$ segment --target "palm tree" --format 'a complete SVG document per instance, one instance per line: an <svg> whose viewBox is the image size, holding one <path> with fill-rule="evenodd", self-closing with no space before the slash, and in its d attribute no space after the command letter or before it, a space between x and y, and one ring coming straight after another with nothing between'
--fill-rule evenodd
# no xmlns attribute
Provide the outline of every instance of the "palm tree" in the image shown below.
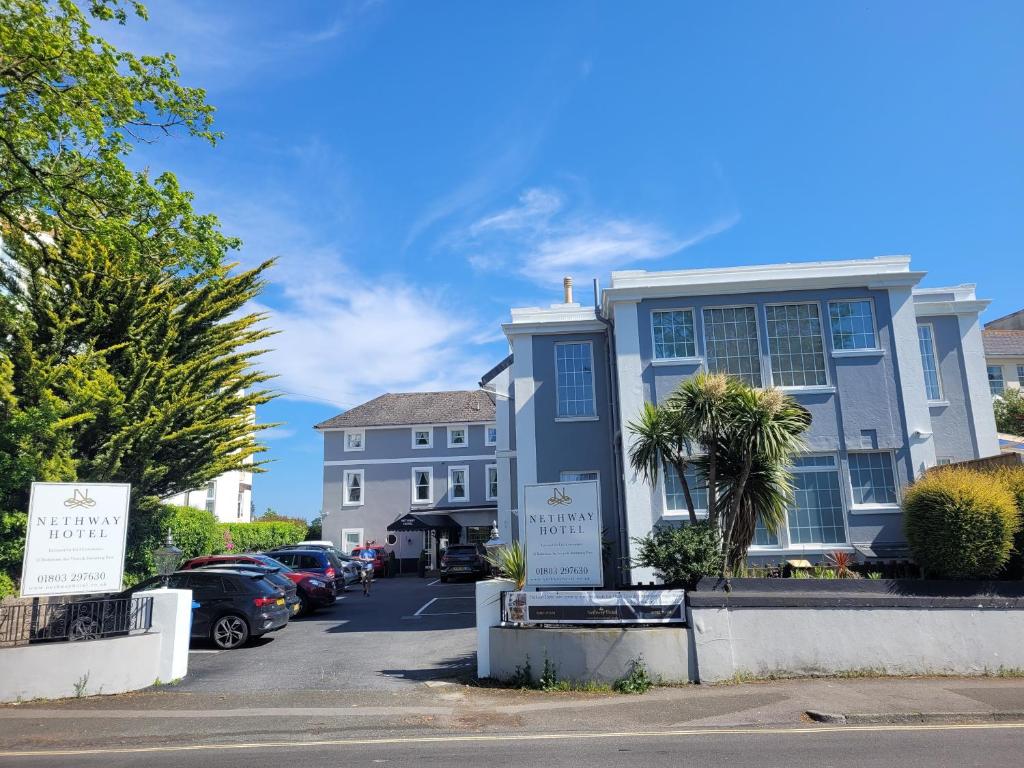
<svg viewBox="0 0 1024 768"><path fill-rule="evenodd" d="M683 382L669 398L668 405L675 412L684 429L702 449L707 459L700 463L707 481L708 497L708 517L711 524L717 524L719 515L718 496L718 486L719 474L718 457L725 442L730 409L729 402L743 382L725 374L701 371Z"/></svg>
<svg viewBox="0 0 1024 768"><path fill-rule="evenodd" d="M638 419L628 423L627 427L633 438L629 451L629 459L632 469L652 487L656 487L661 469L670 467L676 472L687 506L691 524L697 522L693 500L685 474L689 460L689 438L676 410L645 402Z"/></svg>
<svg viewBox="0 0 1024 768"><path fill-rule="evenodd" d="M741 501L740 514L734 523L730 543L730 561L735 565L743 560L754 539L759 520L768 532L776 535L785 523L787 511L793 501L793 478L783 462L769 462L757 455L752 466ZM733 485L729 480L739 475L735 455L725 450L720 450L717 463L722 480L720 502L722 508L729 509L733 499ZM707 475L710 456L701 456L694 460L698 473Z"/></svg>
<svg viewBox="0 0 1024 768"><path fill-rule="evenodd" d="M762 468L767 480L777 475L778 471L791 463L793 455L803 448L802 435L811 423L810 413L790 397L773 388L761 390L739 386L729 400L729 414L727 420L728 441L722 448L730 455L729 499L723 526L724 577L731 572L737 551L745 552L745 548L739 549L734 546L749 532L752 537L758 514L763 512L773 516L773 504L759 510L750 482L755 466Z"/></svg>

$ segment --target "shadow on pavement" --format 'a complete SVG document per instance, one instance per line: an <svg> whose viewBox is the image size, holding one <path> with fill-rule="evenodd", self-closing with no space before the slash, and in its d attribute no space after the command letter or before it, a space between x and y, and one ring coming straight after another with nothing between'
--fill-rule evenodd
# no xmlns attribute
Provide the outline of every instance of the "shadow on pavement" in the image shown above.
<svg viewBox="0 0 1024 768"><path fill-rule="evenodd" d="M472 652L439 661L435 666L423 669L384 669L378 671L387 676L414 682L444 681L465 682L475 677L476 653Z"/></svg>

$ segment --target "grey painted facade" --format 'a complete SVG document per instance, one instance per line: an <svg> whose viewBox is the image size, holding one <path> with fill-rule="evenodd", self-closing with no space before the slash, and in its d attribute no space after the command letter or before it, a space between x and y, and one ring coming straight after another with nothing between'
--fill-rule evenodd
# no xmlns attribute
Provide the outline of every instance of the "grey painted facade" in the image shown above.
<svg viewBox="0 0 1024 768"><path fill-rule="evenodd" d="M629 542L660 524L683 522L686 512L669 508L663 487L651 488L623 467L628 422L637 416L644 402L662 402L680 382L708 364L704 308L751 307L756 318L758 355L764 387L782 382L773 366L767 321L774 304L799 304L817 308L824 382L783 389L811 412L813 422L807 435L808 451L834 462L842 511L842 538L811 545L783 530L777 544L751 550L752 557L777 561L794 556L814 558L838 549L871 551L904 543L899 503L903 488L930 466L998 453L985 375L978 314L988 303L975 299L973 286L916 291L923 273L910 271L909 258L890 257L861 261L659 273L635 271L613 274L611 287L601 293L601 307L594 309L572 304L512 311L512 321L503 326L514 353L512 373L518 466L517 489L531 482L555 482L565 470L599 470L605 527L624 561L631 555ZM583 340L593 345L595 419L563 422L555 418L555 344ZM670 309L692 311L695 345L690 355L669 360L655 360L651 313ZM875 344L852 350L834 348L829 319L830 302L869 301ZM886 503L855 503L853 454L861 467L868 458L891 465L895 497ZM918 324L926 324L935 350L928 360L922 356ZM941 393L930 399L925 370L933 358ZM646 581L653 575L636 569L612 578L619 583Z"/></svg>
<svg viewBox="0 0 1024 768"><path fill-rule="evenodd" d="M422 549L427 548L435 551L441 542L422 531L387 531L388 526L411 512L447 514L461 527L459 538L464 541L472 528L490 530L497 513L497 499L488 497L487 468L495 466L495 446L486 444L486 428L494 422L324 429L323 510L323 537L348 552L355 543L371 542L391 552L408 567L413 567ZM468 492L464 498L453 498L450 480L452 469L463 469L467 472ZM418 499L414 492L414 473L416 469L428 471L431 479L428 499ZM430 429L432 442L431 447L413 447L413 432ZM466 431L466 445L449 447L449 429ZM359 501L352 501L346 482L354 475L360 478ZM348 446L346 433L361 435L361 449L355 450Z"/></svg>

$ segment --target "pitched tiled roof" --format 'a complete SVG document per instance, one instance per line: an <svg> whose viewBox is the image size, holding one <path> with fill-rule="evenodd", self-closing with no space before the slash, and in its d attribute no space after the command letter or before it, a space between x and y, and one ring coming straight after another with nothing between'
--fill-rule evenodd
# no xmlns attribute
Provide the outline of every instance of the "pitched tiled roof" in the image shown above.
<svg viewBox="0 0 1024 768"><path fill-rule="evenodd" d="M316 429L346 427L483 422L495 421L495 406L490 396L482 390L464 391L401 393L391 393L385 394L316 425Z"/></svg>
<svg viewBox="0 0 1024 768"><path fill-rule="evenodd" d="M1024 330L1002 330L985 328L983 332L984 349L986 357L1024 357Z"/></svg>

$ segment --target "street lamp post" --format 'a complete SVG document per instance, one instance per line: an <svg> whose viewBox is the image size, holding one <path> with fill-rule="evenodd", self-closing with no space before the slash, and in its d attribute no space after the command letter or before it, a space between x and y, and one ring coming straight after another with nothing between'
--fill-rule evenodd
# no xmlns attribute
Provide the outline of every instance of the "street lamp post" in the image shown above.
<svg viewBox="0 0 1024 768"><path fill-rule="evenodd" d="M168 586L169 577L177 568L182 555L182 550L175 546L170 529L168 529L166 542L163 546L155 550L153 554L157 569L158 575L162 577L164 588Z"/></svg>

